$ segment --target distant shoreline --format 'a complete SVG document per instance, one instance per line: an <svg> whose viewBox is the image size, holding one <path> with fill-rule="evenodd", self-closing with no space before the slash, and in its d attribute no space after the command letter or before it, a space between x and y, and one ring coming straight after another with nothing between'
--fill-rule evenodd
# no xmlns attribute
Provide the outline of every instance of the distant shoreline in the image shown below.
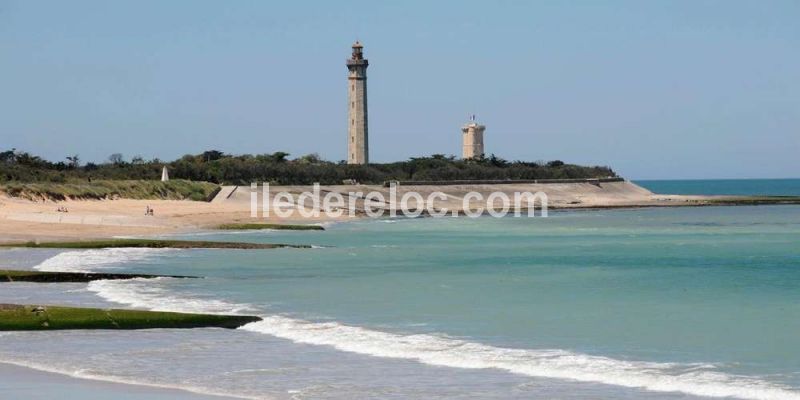
<svg viewBox="0 0 800 400"><path fill-rule="evenodd" d="M288 218L279 218L273 214L266 218L251 218L251 187L227 186L222 188L217 197L210 202L181 200L136 200L132 199L98 200L33 201L0 195L0 243L15 243L35 241L54 242L107 239L117 237L144 237L165 234L175 234L215 230L222 226L273 229L288 229L328 222L348 221L363 218L363 211L356 217L343 216L332 218L322 213L320 217L308 218L295 212ZM461 214L464 196L470 191L487 195L493 192L544 192L548 198L548 208L552 210L592 210L637 208L800 204L800 196L663 195L654 193L630 181L587 182L470 184L432 186L428 185L401 185L398 189L399 196L412 190L425 197L438 190L448 195L434 204L435 208ZM320 196L330 193L339 193L348 199L353 192L366 192L375 191L388 194L388 189L382 185L331 185L321 187ZM270 186L274 192L283 191L297 195L311 191L311 186ZM363 198L353 198L358 209L363 209L365 205ZM146 215L147 208L154 210L153 215ZM384 203L384 213L390 209Z"/></svg>

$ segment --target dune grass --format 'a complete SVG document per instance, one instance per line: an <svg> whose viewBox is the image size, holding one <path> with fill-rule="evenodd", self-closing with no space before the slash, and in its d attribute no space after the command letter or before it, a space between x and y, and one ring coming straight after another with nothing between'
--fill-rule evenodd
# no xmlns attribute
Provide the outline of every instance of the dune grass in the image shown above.
<svg viewBox="0 0 800 400"><path fill-rule="evenodd" d="M71 181L62 183L52 182L34 182L30 183L10 182L3 183L0 187L1 191L12 197L19 197L34 200L64 200L68 199L79 200L93 200L122 198L133 199L153 199L210 201L219 190L220 186L214 183L183 180L172 180L165 182L150 180L95 180L91 181Z"/></svg>
<svg viewBox="0 0 800 400"><path fill-rule="evenodd" d="M262 229L285 230L316 230L318 231L325 230L324 227L317 225L284 224L257 223L233 223L220 225L217 229L226 230L258 230Z"/></svg>
<svg viewBox="0 0 800 400"><path fill-rule="evenodd" d="M111 309L81 308L52 306L13 305L0 305L0 331L40 330L89 329L129 329L184 328L216 327L234 329L251 322L261 321L261 318L252 316L197 314Z"/></svg>
<svg viewBox="0 0 800 400"><path fill-rule="evenodd" d="M311 245L277 244L249 243L245 242L196 241L176 240L140 239L108 239L104 240L96 240L65 242L43 242L39 243L35 242L0 244L0 247L50 248L65 249L89 249L112 248L165 248L188 249L264 249L287 248L311 248Z"/></svg>
<svg viewBox="0 0 800 400"><path fill-rule="evenodd" d="M4 270L0 269L0 282L6 281L9 282L88 282L98 280L119 280L139 278L157 278L161 277L178 278L200 278L195 276L167 275L133 274L99 273L65 272L38 271L32 270Z"/></svg>

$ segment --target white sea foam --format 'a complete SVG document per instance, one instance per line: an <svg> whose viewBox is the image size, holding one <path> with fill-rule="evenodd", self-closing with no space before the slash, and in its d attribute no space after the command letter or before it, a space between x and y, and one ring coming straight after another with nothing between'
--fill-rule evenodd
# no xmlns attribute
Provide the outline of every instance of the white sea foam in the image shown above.
<svg viewBox="0 0 800 400"><path fill-rule="evenodd" d="M664 392L681 392L694 395L716 397L730 397L759 400L800 400L800 394L787 388L751 377L737 376L714 371L715 366L708 364L685 364L619 360L606 357L588 355L556 349L513 349L496 347L445 336L425 334L406 335L344 325L336 322L310 322L278 315L263 316L264 320L246 325L240 329L288 339L300 343L330 346L339 350L379 357L412 359L426 364L468 369L493 368L534 377L556 378L599 383ZM240 313L253 307L211 299L191 298L172 294L166 289L155 286L153 280L138 279L130 281L95 281L88 288L107 300L136 307L167 311L221 313Z"/></svg>
<svg viewBox="0 0 800 400"><path fill-rule="evenodd" d="M175 278L164 278L146 279L138 278L130 280L120 281L103 280L90 282L87 289L110 301L145 309L182 312L200 312L234 314L252 309L248 306L230 303L219 300L174 296L158 285ZM66 272L93 272L124 263L149 261L175 249L129 248L109 249L62 252L34 267L39 270ZM64 367L56 367L49 363L40 363L10 359L0 359L0 363L4 363L51 373L69 376L74 378L186 391L199 394L247 399L265 399L265 396L244 396L197 386L157 383L140 379L88 372L84 369L72 369ZM16 334L16 332L5 332L0 336Z"/></svg>
<svg viewBox="0 0 800 400"><path fill-rule="evenodd" d="M107 249L97 249L70 251L65 251L54 256L33 267L35 269L43 271L66 272L96 272L115 267L123 263L136 262L146 262L170 252L177 251L172 249L136 248L111 248Z"/></svg>
<svg viewBox="0 0 800 400"><path fill-rule="evenodd" d="M555 378L607 384L663 392L681 392L693 395L715 397L730 397L759 400L800 400L800 393L791 389L754 378L727 374L710 370L713 366L705 364L684 364L618 360L606 357L588 355L557 349L543 350L501 348L444 336L424 334L406 335L385 332L340 324L335 322L315 323L279 316L265 316L264 320L246 325L240 329L272 335L301 343L330 346L340 350L372 356L393 358L412 359L426 364L469 369L493 368L534 377Z"/></svg>
<svg viewBox="0 0 800 400"><path fill-rule="evenodd" d="M227 302L222 300L174 294L164 287L174 278L158 278L152 279L138 278L127 280L105 280L93 281L89 283L87 289L106 300L139 308L158 311L197 313L239 314L246 312L252 312L256 309L250 305Z"/></svg>
<svg viewBox="0 0 800 400"><path fill-rule="evenodd" d="M790 388L756 378L722 373L709 364L684 364L623 360L584 354L557 349L522 349L502 348L440 335L424 334L399 334L330 322L311 322L279 315L268 315L261 321L246 325L240 329L283 338L299 343L330 346L339 350L378 357L409 359L432 365L471 369L493 368L527 376L591 382L662 392L680 392L693 395L713 397L728 397L758 400L800 400L800 393ZM219 313L239 313L254 309L249 305L232 303L220 300L180 295L167 289L171 278L116 281L94 281L87 288L107 300L140 308L165 311ZM79 258L72 268L83 268L83 262L93 258ZM132 257L128 252L122 252L121 257Z"/></svg>

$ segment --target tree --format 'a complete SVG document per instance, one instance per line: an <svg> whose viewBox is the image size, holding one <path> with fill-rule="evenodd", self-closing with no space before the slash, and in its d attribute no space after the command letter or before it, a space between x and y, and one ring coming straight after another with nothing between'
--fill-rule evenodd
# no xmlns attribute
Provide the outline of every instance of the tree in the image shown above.
<svg viewBox="0 0 800 400"><path fill-rule="evenodd" d="M138 155L136 156L135 156L131 159L131 163L135 165L139 165L144 164L144 160L142 156Z"/></svg>
<svg viewBox="0 0 800 400"><path fill-rule="evenodd" d="M438 154L432 154L430 158L434 159L435 160L442 160L451 161L455 160L455 156L451 155L448 156L444 154L440 154L436 153Z"/></svg>
<svg viewBox="0 0 800 400"><path fill-rule="evenodd" d="M11 150L0 152L0 163L12 163L16 162L16 150L17 149L13 148Z"/></svg>
<svg viewBox="0 0 800 400"><path fill-rule="evenodd" d="M124 163L124 158L122 154L120 153L112 153L108 158L108 160L111 164L116 165L120 165Z"/></svg>
<svg viewBox="0 0 800 400"><path fill-rule="evenodd" d="M322 162L323 161L321 157L318 153L311 153L306 155L305 155L295 160L296 161L301 163L310 164L318 164Z"/></svg>
<svg viewBox="0 0 800 400"><path fill-rule="evenodd" d="M202 160L206 162L215 161L223 158L226 157L225 153L217 150L209 150L202 153Z"/></svg>
<svg viewBox="0 0 800 400"><path fill-rule="evenodd" d="M15 154L15 160L17 164L24 165L30 167L37 168L41 168L52 167L52 164L44 160L37 156L32 155L26 152L19 152Z"/></svg>
<svg viewBox="0 0 800 400"><path fill-rule="evenodd" d="M506 160L496 156L495 154L492 154L487 158L485 160L489 165L502 168L507 167L509 163Z"/></svg>
<svg viewBox="0 0 800 400"><path fill-rule="evenodd" d="M268 155L268 159L273 162L278 163L282 163L286 162L287 158L290 154L285 152L278 151L278 152L273 153L270 155Z"/></svg>
<svg viewBox="0 0 800 400"><path fill-rule="evenodd" d="M79 155L76 154L72 156L67 156L66 158L69 162L68 166L71 168L78 168L80 165L80 160Z"/></svg>
<svg viewBox="0 0 800 400"><path fill-rule="evenodd" d="M590 167L566 164L561 161L541 162L507 161L494 155L467 160L456 159L452 156L440 154L389 163L376 163L368 165L351 165L344 162L332 162L323 160L316 154L311 154L289 161L287 152L276 152L268 154L233 156L212 150L204 153L184 156L167 164L174 179L202 180L222 183L243 185L255 181L264 181L290 185L303 185L318 182L324 185L338 184L350 178L365 184L375 184L393 180L522 180L545 179L588 178L616 176L611 168L598 166ZM163 164L160 160L144 161L136 156L133 163L123 161L121 153L108 158L112 163L95 164L86 162L82 167L78 155L70 156L61 162L51 162L25 152L13 150L0 152L0 181L34 182L39 181L60 182L77 179L159 179ZM123 163L124 167L116 166L113 162Z"/></svg>

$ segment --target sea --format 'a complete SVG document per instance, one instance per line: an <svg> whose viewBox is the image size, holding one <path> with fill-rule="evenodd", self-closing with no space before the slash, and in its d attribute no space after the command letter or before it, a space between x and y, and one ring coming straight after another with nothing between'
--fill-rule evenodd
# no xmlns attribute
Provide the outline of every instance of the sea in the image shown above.
<svg viewBox="0 0 800 400"><path fill-rule="evenodd" d="M154 249L60 250L20 249L0 251L0 265L19 269L197 275L204 279L169 278L46 284L8 283L0 285L0 303L51 304L258 315L264 319L233 330L211 328L187 330L0 332L0 361L81 378L145 385L249 399L701 399L706 398L800 399L800 205L769 206L695 207L550 212L549 217L368 219L325 225L326 231L256 231L204 232L164 237L187 239L312 244L312 249L240 250L186 250ZM640 182L652 190L691 194L699 183ZM797 181L753 182L756 187L769 187L769 194L797 194ZM743 183L709 181L702 185L732 194L744 194Z"/></svg>
<svg viewBox="0 0 800 400"><path fill-rule="evenodd" d="M777 196L800 196L800 179L708 179L704 180L636 180L635 183L655 193L664 194L699 195L754 195Z"/></svg>

